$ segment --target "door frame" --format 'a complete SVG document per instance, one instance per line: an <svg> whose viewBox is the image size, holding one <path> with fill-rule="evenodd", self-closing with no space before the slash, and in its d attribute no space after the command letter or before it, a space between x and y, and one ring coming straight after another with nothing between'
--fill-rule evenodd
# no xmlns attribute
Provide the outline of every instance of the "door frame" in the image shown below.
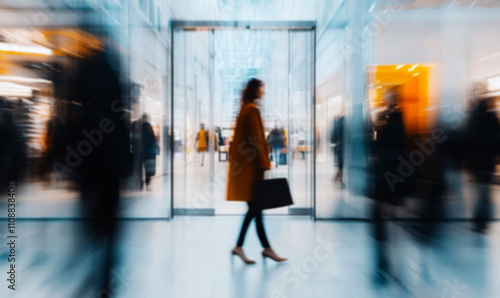
<svg viewBox="0 0 500 298"><path fill-rule="evenodd" d="M312 35L312 61L311 114L312 112L311 126L314 131L316 123L316 29L316 21L198 21L172 20L170 28L170 79L170 129L173 133L174 125L174 75L175 71L174 66L174 59L175 53L174 48L174 33L176 30L193 31L203 31L226 30L238 29L257 30L284 30L289 32L294 31L311 31ZM316 220L316 135L313 130L312 137L312 163L311 206L311 219ZM174 134L170 133L169 160L170 158L170 218L174 219Z"/></svg>

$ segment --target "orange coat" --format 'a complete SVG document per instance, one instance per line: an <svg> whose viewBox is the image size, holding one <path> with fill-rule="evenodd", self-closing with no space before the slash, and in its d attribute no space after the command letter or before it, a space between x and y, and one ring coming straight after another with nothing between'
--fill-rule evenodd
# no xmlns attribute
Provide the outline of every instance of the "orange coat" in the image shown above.
<svg viewBox="0 0 500 298"><path fill-rule="evenodd" d="M256 105L251 102L242 106L237 119L232 143L230 144L229 155L229 168L227 194L227 200L232 201L253 201L252 192L255 181L263 179L264 170L270 169L271 165L269 159L269 147L265 139L265 135L264 128L260 112Z"/></svg>

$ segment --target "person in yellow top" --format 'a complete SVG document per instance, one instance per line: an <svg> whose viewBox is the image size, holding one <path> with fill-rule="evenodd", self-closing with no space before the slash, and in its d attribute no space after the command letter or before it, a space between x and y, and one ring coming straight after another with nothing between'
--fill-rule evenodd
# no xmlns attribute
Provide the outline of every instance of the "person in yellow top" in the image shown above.
<svg viewBox="0 0 500 298"><path fill-rule="evenodd" d="M262 253L263 257L268 257L278 262L287 260L278 256L273 250L268 242L263 223L262 210L257 207L254 201L253 194L253 188L256 181L264 179L264 172L270 169L271 165L269 159L269 147L265 139L265 135L264 128L260 112L255 102L257 99L261 99L264 93L264 85L262 81L255 79L251 79L243 93L242 106L236 122L233 140L230 145L229 154L229 169L227 193L227 200L232 201L246 201L249 208L242 225L241 231L236 245L231 254L238 255L247 264L252 264L256 262L247 258L244 253L242 247L248 227L252 219L256 217L256 224L258 236L264 249Z"/></svg>
<svg viewBox="0 0 500 298"><path fill-rule="evenodd" d="M208 139L209 135L205 128L204 123L200 124L200 129L197 135L196 140L197 146L197 150L201 155L201 166L205 165L204 164L204 158L205 154L208 150L208 145L209 141Z"/></svg>

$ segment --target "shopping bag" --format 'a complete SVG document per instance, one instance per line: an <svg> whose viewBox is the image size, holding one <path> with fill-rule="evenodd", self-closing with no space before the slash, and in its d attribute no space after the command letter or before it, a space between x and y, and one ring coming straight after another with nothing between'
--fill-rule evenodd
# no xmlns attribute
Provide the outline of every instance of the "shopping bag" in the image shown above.
<svg viewBox="0 0 500 298"><path fill-rule="evenodd" d="M279 178L273 179L261 180L257 181L254 186L254 197L257 207L262 210L283 207L293 205L293 201L288 183L286 178Z"/></svg>

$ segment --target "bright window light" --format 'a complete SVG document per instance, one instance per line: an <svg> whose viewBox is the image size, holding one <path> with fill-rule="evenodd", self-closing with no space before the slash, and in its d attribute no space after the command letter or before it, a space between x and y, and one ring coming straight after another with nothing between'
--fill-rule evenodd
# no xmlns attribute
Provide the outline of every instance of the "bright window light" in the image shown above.
<svg viewBox="0 0 500 298"><path fill-rule="evenodd" d="M53 51L45 47L36 45L29 46L25 45L21 45L8 43L1 43L0 41L0 51L14 52L19 53L36 54L45 55L49 55L47 56L53 55Z"/></svg>
<svg viewBox="0 0 500 298"><path fill-rule="evenodd" d="M488 79L488 90L491 91L496 91L500 90L500 76L496 76L498 77L493 77Z"/></svg>
<svg viewBox="0 0 500 298"><path fill-rule="evenodd" d="M44 83L48 84L52 83L51 81L43 79L33 78L29 78L18 76L0 76L0 81L18 82L27 83Z"/></svg>
<svg viewBox="0 0 500 298"><path fill-rule="evenodd" d="M24 97L29 97L32 95L32 91L35 90L40 90L37 88L35 88L7 82L0 82L0 96Z"/></svg>

